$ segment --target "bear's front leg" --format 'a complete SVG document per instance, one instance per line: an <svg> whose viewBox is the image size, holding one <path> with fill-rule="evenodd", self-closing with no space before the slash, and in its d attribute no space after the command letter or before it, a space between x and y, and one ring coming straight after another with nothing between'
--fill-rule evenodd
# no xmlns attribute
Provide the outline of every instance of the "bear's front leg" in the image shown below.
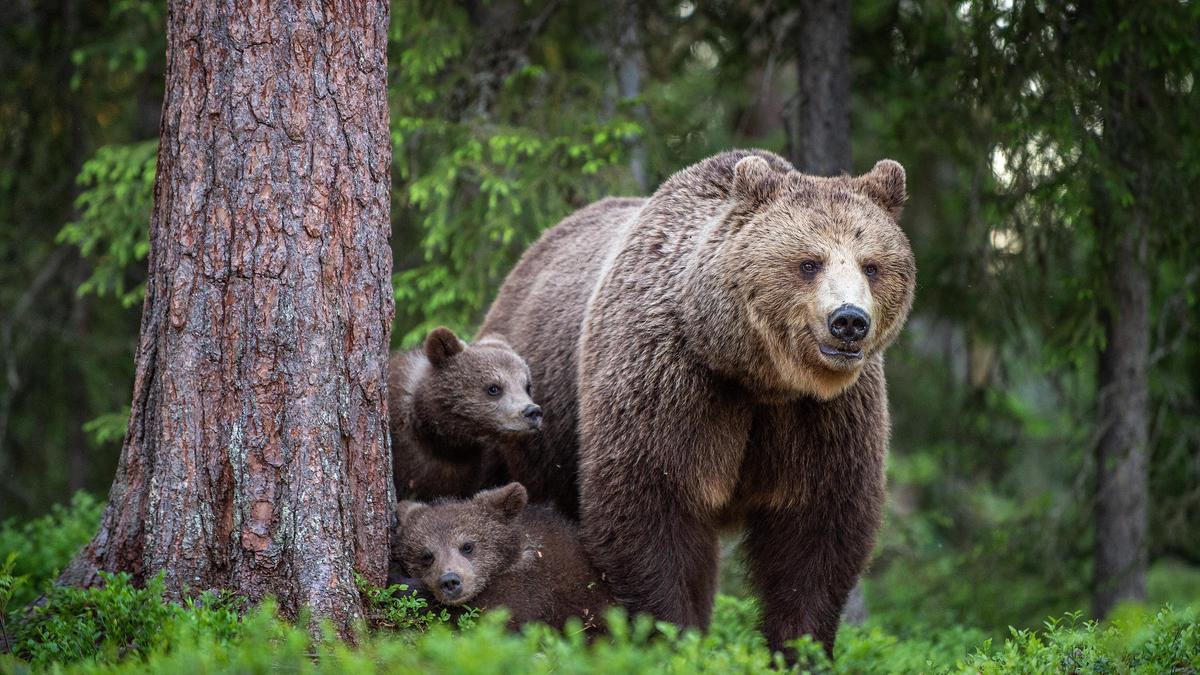
<svg viewBox="0 0 1200 675"><path fill-rule="evenodd" d="M831 658L842 611L849 594L868 561L880 520L879 495L863 495L861 501L835 500L803 509L754 511L748 515L745 542L751 580L761 596L763 610L762 627L770 649L783 652L790 662L794 659L794 651L785 644L807 633L820 641Z"/></svg>
<svg viewBox="0 0 1200 675"><path fill-rule="evenodd" d="M616 600L632 612L648 612L660 619L687 626L706 627L711 617L718 562L716 516L732 496L749 433L750 411L736 391L715 386L703 369L657 357L653 350L638 350L633 361L586 359L581 383L580 470L581 534L589 557L611 587Z"/></svg>
<svg viewBox="0 0 1200 675"><path fill-rule="evenodd" d="M657 618L683 626L706 628L710 620L717 575L719 552L716 532L712 525L690 514L659 486L650 485L643 481L633 481L622 485L610 484L611 490L590 484L583 492L581 535L595 565L611 588L614 598L633 615L645 612Z"/></svg>

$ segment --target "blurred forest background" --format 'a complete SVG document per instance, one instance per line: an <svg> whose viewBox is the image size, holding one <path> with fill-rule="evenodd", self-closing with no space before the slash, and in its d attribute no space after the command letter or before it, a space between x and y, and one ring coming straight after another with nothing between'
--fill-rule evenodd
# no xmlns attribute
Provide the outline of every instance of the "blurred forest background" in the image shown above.
<svg viewBox="0 0 1200 675"><path fill-rule="evenodd" d="M953 622L992 631L1091 606L1099 465L1110 419L1132 420L1137 453L1123 497L1148 509L1135 557L1146 564L1150 602L1200 603L1200 213L1200 3L1190 0L1127 2L857 0L850 14L850 67L845 76L855 174L890 156L908 169L910 201L902 222L918 258L919 286L913 318L887 360L894 423L888 519L864 590L870 613L896 631ZM785 2L398 2L392 9L390 80L394 159L395 347L410 346L439 323L471 334L499 283L529 242L567 213L607 194L645 194L674 171L725 148L756 146L796 157L806 73L797 7ZM102 499L112 480L130 402L163 82L165 5L158 0L20 0L0 6L0 519L38 516L82 490ZM1135 343L1131 391L1114 391L1105 360L1119 334Z"/></svg>

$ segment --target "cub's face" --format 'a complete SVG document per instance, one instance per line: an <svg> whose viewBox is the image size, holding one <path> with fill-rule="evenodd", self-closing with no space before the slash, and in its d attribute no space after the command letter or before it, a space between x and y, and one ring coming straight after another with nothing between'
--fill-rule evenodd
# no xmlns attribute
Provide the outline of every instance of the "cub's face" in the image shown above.
<svg viewBox="0 0 1200 675"><path fill-rule="evenodd" d="M432 370L417 392L422 413L435 420L441 429L461 438L483 440L536 433L541 428L542 410L531 398L532 386L530 371L525 361L499 336L486 336L468 346L446 328L438 328L427 337L425 348Z"/></svg>
<svg viewBox="0 0 1200 675"><path fill-rule="evenodd" d="M480 492L471 499L432 503L400 502L397 506L397 525L393 557L407 575L420 580L441 604L452 606L467 604L486 588L491 580L511 567L519 557L521 534L514 526L514 521L527 503L527 493L520 483L512 483L503 487Z"/></svg>
<svg viewBox="0 0 1200 675"><path fill-rule="evenodd" d="M873 172L857 178L815 178L797 174L755 174L766 167L764 161L753 158L739 162L734 178L759 185L744 225L734 233L726 266L754 331L766 345L781 381L789 388L825 398L835 397L855 382L866 360L883 351L897 335L911 307L916 273L911 246L895 219L904 200L903 169L893 162L881 162ZM743 167L744 163L756 161L764 166Z"/></svg>

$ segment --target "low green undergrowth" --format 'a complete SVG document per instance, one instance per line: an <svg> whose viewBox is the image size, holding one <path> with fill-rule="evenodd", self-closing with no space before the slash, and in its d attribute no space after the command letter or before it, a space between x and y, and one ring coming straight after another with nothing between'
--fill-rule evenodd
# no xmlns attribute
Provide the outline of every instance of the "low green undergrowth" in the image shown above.
<svg viewBox="0 0 1200 675"><path fill-rule="evenodd" d="M11 555L14 564L9 573L24 580L13 591L10 606L23 606L38 597L57 576L59 572L90 539L97 529L104 505L87 493L82 491L75 494L68 505L55 505L47 515L22 522L12 519L0 521L0 563L4 563Z"/></svg>
<svg viewBox="0 0 1200 675"><path fill-rule="evenodd" d="M15 621L13 654L0 655L0 672L126 673L283 672L341 673L410 672L496 673L669 672L766 673L784 667L779 656L769 654L756 627L757 609L754 600L718 595L712 628L704 635L640 617L630 620L618 609L609 613L609 635L588 642L578 622L561 632L535 624L516 634L506 630L504 612L489 612L460 622L421 605L401 603L381 589L363 588L372 627L361 623L353 641L342 641L329 629L309 631L305 621L293 623L280 619L270 601L240 614L237 598L209 593L183 606L164 602L161 582L156 579L142 589L132 587L124 575L113 575L103 589L55 589L41 605ZM1006 640L994 642L975 630L953 627L902 640L878 626L842 629L832 663L812 640L799 640L797 672L832 673L1055 673L1195 673L1200 666L1200 618L1195 610L1164 608L1154 613L1131 606L1103 626L1072 614L1046 623L1042 630L1013 630Z"/></svg>
<svg viewBox="0 0 1200 675"><path fill-rule="evenodd" d="M47 517L23 524L5 522L0 533L0 653L0 673L48 672L81 673L329 672L582 673L700 672L771 673L784 666L779 656L770 654L757 627L758 609L754 599L719 594L711 627L705 635L613 610L608 616L609 635L588 641L577 622L560 632L544 626L528 626L518 634L506 630L503 612L454 614L427 606L424 601L358 581L366 612L351 641L340 640L330 628L281 619L271 601L252 608L233 595L209 592L181 604L167 602L159 576L139 589L124 575L108 575L102 588L82 589L54 587L51 582L95 526L99 505L84 496ZM1200 668L1200 615L1195 607L1173 608L1169 605L1155 611L1136 606L1125 607L1103 625L1070 613L1048 621L1036 630L1010 628L1006 636L948 621L901 624L897 612L878 612L866 626L841 629L833 662L808 638L797 643L798 662L792 672L835 673L1196 673ZM1186 600L1188 596L1172 586L1168 595Z"/></svg>

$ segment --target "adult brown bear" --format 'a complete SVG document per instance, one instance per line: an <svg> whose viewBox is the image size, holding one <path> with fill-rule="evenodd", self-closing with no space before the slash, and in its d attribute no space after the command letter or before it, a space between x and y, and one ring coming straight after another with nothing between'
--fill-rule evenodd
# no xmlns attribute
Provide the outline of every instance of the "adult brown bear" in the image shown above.
<svg viewBox="0 0 1200 675"><path fill-rule="evenodd" d="M772 649L808 632L832 651L841 609L868 557L881 517L889 424L882 352L900 331L911 305L916 280L912 249L896 221L906 196L904 170L886 159L863 176L824 178L801 175L782 158L762 150L719 154L673 175L648 199L605 199L570 216L533 245L507 279L481 330L504 333L531 365L537 398L546 407L546 425L524 474L516 475L535 499L554 499L568 512L575 508L575 474L578 470L580 528L588 552L624 606L684 625L707 626L717 577L717 529L743 526L751 579L763 598L764 630Z"/></svg>

